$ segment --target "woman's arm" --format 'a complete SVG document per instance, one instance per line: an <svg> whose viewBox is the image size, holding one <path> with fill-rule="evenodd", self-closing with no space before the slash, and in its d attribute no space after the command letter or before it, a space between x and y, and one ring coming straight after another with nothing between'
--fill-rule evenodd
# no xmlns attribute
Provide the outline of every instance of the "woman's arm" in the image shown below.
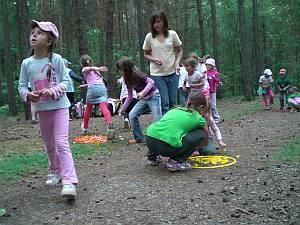
<svg viewBox="0 0 300 225"><path fill-rule="evenodd" d="M162 65L162 60L158 58L154 58L152 55L152 50L144 50L144 55L145 59L147 59L149 61L154 63L158 65Z"/></svg>
<svg viewBox="0 0 300 225"><path fill-rule="evenodd" d="M175 67L176 71L178 71L180 67L179 68L179 64L183 56L183 51L181 46L175 46L175 52L177 55L175 62Z"/></svg>

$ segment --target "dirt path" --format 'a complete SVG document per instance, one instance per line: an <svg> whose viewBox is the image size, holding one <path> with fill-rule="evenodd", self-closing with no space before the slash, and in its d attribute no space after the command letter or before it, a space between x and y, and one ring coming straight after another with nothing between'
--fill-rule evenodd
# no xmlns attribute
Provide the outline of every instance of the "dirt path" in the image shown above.
<svg viewBox="0 0 300 225"><path fill-rule="evenodd" d="M5 207L8 211L8 216L0 219L0 225L49 224L132 224L136 225L141 224L207 224L211 225L226 224L269 224L296 225L300 221L299 212L299 167L274 161L272 157L278 150L278 145L286 143L288 139L300 132L300 113L258 112L253 115L246 116L241 119L222 123L220 127L225 141L233 151L219 151L218 154L234 156L239 155L238 162L232 166L219 169L196 169L183 173L171 173L160 167L145 167L145 159L146 145L140 145L132 146L126 145L114 151L111 156L95 156L86 160L80 160L77 166L80 182L78 189L78 201L74 204L67 204L59 197L60 187L50 188L44 186L45 172L27 177L23 180L31 182L19 182L1 187L0 199L1 207ZM145 116L144 123L148 123L149 116ZM124 132L120 134L126 137L129 133Z"/></svg>

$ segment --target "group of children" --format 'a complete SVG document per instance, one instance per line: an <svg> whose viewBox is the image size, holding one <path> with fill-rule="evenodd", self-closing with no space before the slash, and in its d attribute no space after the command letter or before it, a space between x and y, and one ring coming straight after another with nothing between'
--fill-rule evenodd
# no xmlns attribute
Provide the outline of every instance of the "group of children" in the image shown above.
<svg viewBox="0 0 300 225"><path fill-rule="evenodd" d="M279 76L276 81L276 86L279 90L280 110L281 111L283 112L287 110L294 111L300 111L300 94L297 88L292 86L292 81L288 78L286 69L282 67L279 71ZM272 87L274 80L272 71L269 69L265 69L263 74L259 79L259 87L257 93L262 96L263 105L265 110L269 110L271 105L274 104L274 96ZM286 109L284 108L285 102L288 106ZM269 101L268 103L267 97L269 97Z"/></svg>
<svg viewBox="0 0 300 225"><path fill-rule="evenodd" d="M186 60L185 66L189 77L184 82L184 86L189 82L192 89L185 107L177 107L168 111L162 117L161 95L153 80L137 69L129 58L123 57L118 61L117 66L122 77L121 81L127 90L124 90L126 96L120 111L120 115L124 114L133 132L134 138L128 142L132 144L140 143L145 141L149 149L148 158L152 165L159 163L160 156L169 157L167 168L171 171L181 171L191 169L191 165L187 162L187 158L198 148L199 152L212 145L210 127L216 135L220 147L225 147L220 132L215 123L210 110L212 104L210 98L216 90L209 91L204 87L210 82L206 79L217 79L217 73L213 59L208 59L206 65L212 75L207 78L205 73L196 72L197 61L193 59ZM58 54L53 52L53 46L59 35L57 28L52 22L41 22L34 20L31 23L30 45L32 49L32 56L22 61L18 90L24 101L34 103L38 116L41 134L48 156L50 173L45 185L56 185L61 181L63 186L61 196L73 200L76 196L76 186L78 182L68 138L70 100L74 105L74 91L70 75L69 62ZM111 115L107 107L107 89L101 73L109 70L105 66L99 67L93 66L93 61L88 55L84 55L79 58L86 84L79 85L83 88L87 88L86 107L84 114L84 120L80 130L86 134L93 105L98 104L105 118L109 140L114 138L114 127L111 119ZM139 123L139 118L144 112L150 110L153 117L153 122L147 129L145 138ZM136 101L129 112L129 109L135 95ZM82 78L75 77L81 82ZM30 83L31 90L27 89Z"/></svg>

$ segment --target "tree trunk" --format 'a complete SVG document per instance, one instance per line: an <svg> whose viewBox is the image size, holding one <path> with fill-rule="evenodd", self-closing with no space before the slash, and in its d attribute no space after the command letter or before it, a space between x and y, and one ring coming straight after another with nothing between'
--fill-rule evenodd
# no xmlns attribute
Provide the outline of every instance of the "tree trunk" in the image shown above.
<svg viewBox="0 0 300 225"><path fill-rule="evenodd" d="M140 69L145 72L145 63L144 52L142 48L143 43L144 41L145 33L143 27L143 23L142 19L143 17L142 6L142 2L139 0L135 0L135 4L137 16L138 33L138 37L139 45L138 50L139 48L140 62Z"/></svg>
<svg viewBox="0 0 300 225"><path fill-rule="evenodd" d="M145 6L146 12L148 16L148 22L150 19L150 17L154 10L154 7L153 0L145 0Z"/></svg>
<svg viewBox="0 0 300 225"><path fill-rule="evenodd" d="M240 33L241 63L242 74L243 78L244 90L244 95L246 100L254 100L253 84L253 80L251 74L251 70L249 61L249 57L247 41L246 27L245 18L244 4L244 0L237 0L239 21Z"/></svg>
<svg viewBox="0 0 300 225"><path fill-rule="evenodd" d="M125 7L125 11L126 27L126 44L127 42L126 48L126 52L128 52L130 48L131 45L129 44L131 43L130 39L129 24L129 19L128 12L127 1L124 1Z"/></svg>
<svg viewBox="0 0 300 225"><path fill-rule="evenodd" d="M9 24L8 17L8 2L7 0L3 0L1 5L2 13L1 11L2 19L2 33L3 37L2 41L4 48L3 47L4 53L4 72L6 73L7 81L8 97L9 111L10 115L15 116L17 115L17 109L15 95L13 67L12 61L11 48L10 28L13 27Z"/></svg>
<svg viewBox="0 0 300 225"><path fill-rule="evenodd" d="M78 47L80 56L86 54L88 54L87 41L85 31L85 26L83 18L83 13L85 6L84 7L84 2L80 0L74 0L75 11L74 9L76 21L75 22L76 26L77 34Z"/></svg>
<svg viewBox="0 0 300 225"><path fill-rule="evenodd" d="M105 17L104 19L105 12L104 7L105 9L105 1L103 0L98 0L96 1L97 7L97 11L99 34L99 60L100 65L103 65L105 62L105 56L104 52L105 46L105 38L104 27L104 23Z"/></svg>
<svg viewBox="0 0 300 225"><path fill-rule="evenodd" d="M114 38L113 31L114 11L114 0L107 0L106 3L106 65L109 67L108 76L109 96L111 96L115 98L117 97L117 90L116 85L117 87L116 77L115 73L113 71L113 64L112 66L113 58L113 36Z"/></svg>
<svg viewBox="0 0 300 225"><path fill-rule="evenodd" d="M183 51L184 53L188 53L189 49L188 36L189 35L188 32L188 27L189 23L188 25L189 12L188 14L189 10L189 2L188 0L184 0L184 36L183 47Z"/></svg>
<svg viewBox="0 0 300 225"><path fill-rule="evenodd" d="M29 55L29 40L28 17L28 13L27 0L17 0L17 10L19 30L23 31L22 33L18 33L19 35L19 45L20 49L21 59L22 60L28 57ZM24 102L25 119L28 120L30 119L30 103L26 102ZM18 63L21 64L21 63L22 62Z"/></svg>
<svg viewBox="0 0 300 225"><path fill-rule="evenodd" d="M47 11L47 7L48 9L47 4L47 0L40 0L40 14L41 20L48 20L47 17L48 19Z"/></svg>
<svg viewBox="0 0 300 225"><path fill-rule="evenodd" d="M63 5L63 0L58 0L58 19L59 29L60 35L58 45L62 54L64 55L65 54L63 46L63 43L65 43L64 37L63 26L63 15L62 11Z"/></svg>
<svg viewBox="0 0 300 225"><path fill-rule="evenodd" d="M259 20L258 9L257 0L252 0L253 8L253 35L254 49L255 75L256 80L258 80L259 76L263 73L263 55L262 48L261 33L259 27Z"/></svg>
<svg viewBox="0 0 300 225"><path fill-rule="evenodd" d="M212 31L213 49L213 56L216 62L217 67L218 65L219 54L218 45L218 39L217 24L216 13L216 9L215 0L210 0L211 11L212 21Z"/></svg>
<svg viewBox="0 0 300 225"><path fill-rule="evenodd" d="M197 0L197 5L198 19L200 34L200 44L201 56L206 55L206 49L205 38L204 25L203 21L204 21L203 17L202 6L202 0Z"/></svg>
<svg viewBox="0 0 300 225"><path fill-rule="evenodd" d="M176 31L179 32L179 0L175 0L175 23Z"/></svg>

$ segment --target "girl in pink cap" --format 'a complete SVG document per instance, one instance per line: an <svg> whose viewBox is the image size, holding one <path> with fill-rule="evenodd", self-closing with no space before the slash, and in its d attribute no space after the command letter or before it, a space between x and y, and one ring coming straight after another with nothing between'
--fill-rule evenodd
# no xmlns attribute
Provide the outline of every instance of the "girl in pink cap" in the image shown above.
<svg viewBox="0 0 300 225"><path fill-rule="evenodd" d="M66 95L65 90L69 85L65 64L61 56L53 52L53 46L59 35L57 28L52 22L40 22L33 20L31 23L30 45L32 49L32 53L30 57L22 61L18 90L24 101L29 101L34 102L38 115L41 134L48 157L50 173L45 185L55 185L62 181L63 189L62 187L61 196L70 199L76 199L76 185L78 181L68 140L69 118L69 114L68 110L70 103ZM29 82L33 91L28 91L28 82Z"/></svg>

